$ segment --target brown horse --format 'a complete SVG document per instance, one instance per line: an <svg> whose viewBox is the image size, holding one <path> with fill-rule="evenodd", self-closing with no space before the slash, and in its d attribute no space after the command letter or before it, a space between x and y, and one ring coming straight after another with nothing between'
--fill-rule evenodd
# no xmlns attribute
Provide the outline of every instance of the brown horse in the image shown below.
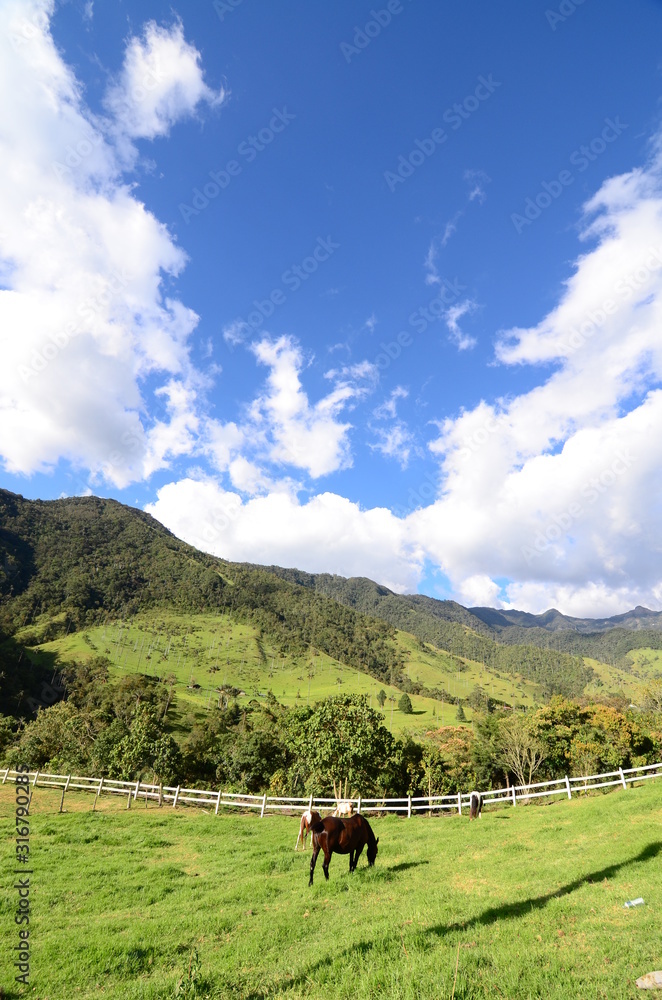
<svg viewBox="0 0 662 1000"><path fill-rule="evenodd" d="M313 854L311 860L309 885L313 885L313 876L316 862L320 849L324 854L323 872L327 881L330 859L333 852L350 855L349 873L355 870L364 846L367 846L368 865L374 865L378 850L378 842L367 820L359 813L347 819L328 816L311 828L313 840Z"/></svg>

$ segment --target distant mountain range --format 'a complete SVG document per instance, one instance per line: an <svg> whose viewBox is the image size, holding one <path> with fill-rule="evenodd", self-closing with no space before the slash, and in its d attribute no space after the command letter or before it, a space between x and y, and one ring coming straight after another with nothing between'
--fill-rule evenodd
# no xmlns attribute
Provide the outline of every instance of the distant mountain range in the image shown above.
<svg viewBox="0 0 662 1000"><path fill-rule="evenodd" d="M662 631L662 612L655 612L640 605L633 610L607 618L577 618L564 615L555 609L550 609L542 614L536 615L515 610L500 610L484 607L473 607L468 609L471 614L477 617L492 629L499 631L514 626L521 628L541 628L553 632L568 630L583 634L594 634L616 628L635 630L645 629Z"/></svg>
<svg viewBox="0 0 662 1000"><path fill-rule="evenodd" d="M595 636L615 630L662 632L662 612L639 606L620 615L614 615L610 618L573 618L553 608L540 615L530 614L526 611L506 611L495 608L466 608L454 601L441 601L419 594L398 594L365 577L345 577L322 573L306 573L296 569L284 569L278 566L264 566L263 569L293 583L308 587L367 614L374 615L408 631L417 619L435 619L440 622L454 622L465 626L480 634L512 644L525 642L545 648L563 643L573 643L575 636Z"/></svg>

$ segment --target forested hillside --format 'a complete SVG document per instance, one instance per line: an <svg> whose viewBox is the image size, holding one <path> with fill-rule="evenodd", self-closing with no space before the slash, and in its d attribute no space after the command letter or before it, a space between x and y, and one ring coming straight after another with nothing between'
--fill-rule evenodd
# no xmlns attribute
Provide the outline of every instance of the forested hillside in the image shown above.
<svg viewBox="0 0 662 1000"><path fill-rule="evenodd" d="M546 695L561 694L577 697L592 678L593 672L579 657L557 649L544 648L531 644L507 644L491 639L489 627L465 608L453 601L438 601L422 595L398 595L366 578L347 579L326 574L307 574L300 571L269 567L269 571L283 579L291 580L359 610L375 615L429 643L463 657L484 663L494 670L517 673L539 684Z"/></svg>
<svg viewBox="0 0 662 1000"><path fill-rule="evenodd" d="M578 658L585 656L612 663L625 663L628 651L644 648L662 649L662 614L642 608L606 619L571 618L553 610L541 615L484 608L468 609L452 601L435 599L422 595L398 595L366 578L346 578L328 574L310 574L297 570L271 566L267 570L283 579L294 581L356 609L382 618L394 625L438 646L500 666L505 670L522 655L525 660L537 660L539 664L554 664L553 671L562 673L567 665L573 670ZM564 657L556 659L531 653L530 647L572 656L572 664ZM507 654L500 648L504 645L530 648L525 654ZM490 638L500 645L498 650L475 641L474 635Z"/></svg>
<svg viewBox="0 0 662 1000"><path fill-rule="evenodd" d="M0 490L0 625L8 635L22 629L22 642L43 641L113 616L126 618L142 610L159 607L194 613L210 610L230 612L236 620L249 622L262 630L286 653L302 652L312 646L352 666L385 678L397 677L403 662L392 640L394 628L383 621L370 618L310 590L276 578L261 569L232 564L202 553L182 542L149 515L113 501L90 497L44 502L30 501Z"/></svg>

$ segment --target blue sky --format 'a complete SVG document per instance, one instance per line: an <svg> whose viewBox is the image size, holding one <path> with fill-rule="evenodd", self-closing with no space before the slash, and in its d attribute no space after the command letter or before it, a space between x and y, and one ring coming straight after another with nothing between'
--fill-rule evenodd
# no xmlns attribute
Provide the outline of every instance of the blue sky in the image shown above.
<svg viewBox="0 0 662 1000"><path fill-rule="evenodd" d="M652 0L449 4L404 0L374 5L228 0L193 3L3 0L0 9L3 103L0 232L0 451L3 487L44 500L92 492L147 509L185 540L228 558L370 577L394 588L477 603L602 616L642 604L662 608L660 556L662 209L660 190L661 4Z"/></svg>

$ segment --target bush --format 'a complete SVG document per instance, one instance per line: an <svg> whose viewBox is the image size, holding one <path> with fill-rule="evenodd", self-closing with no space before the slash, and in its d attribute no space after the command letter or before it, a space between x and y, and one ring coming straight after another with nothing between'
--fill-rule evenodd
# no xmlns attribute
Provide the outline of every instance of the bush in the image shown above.
<svg viewBox="0 0 662 1000"><path fill-rule="evenodd" d="M407 693L403 693L400 698L398 702L398 707L401 712L405 714L413 714L413 708L411 700Z"/></svg>

